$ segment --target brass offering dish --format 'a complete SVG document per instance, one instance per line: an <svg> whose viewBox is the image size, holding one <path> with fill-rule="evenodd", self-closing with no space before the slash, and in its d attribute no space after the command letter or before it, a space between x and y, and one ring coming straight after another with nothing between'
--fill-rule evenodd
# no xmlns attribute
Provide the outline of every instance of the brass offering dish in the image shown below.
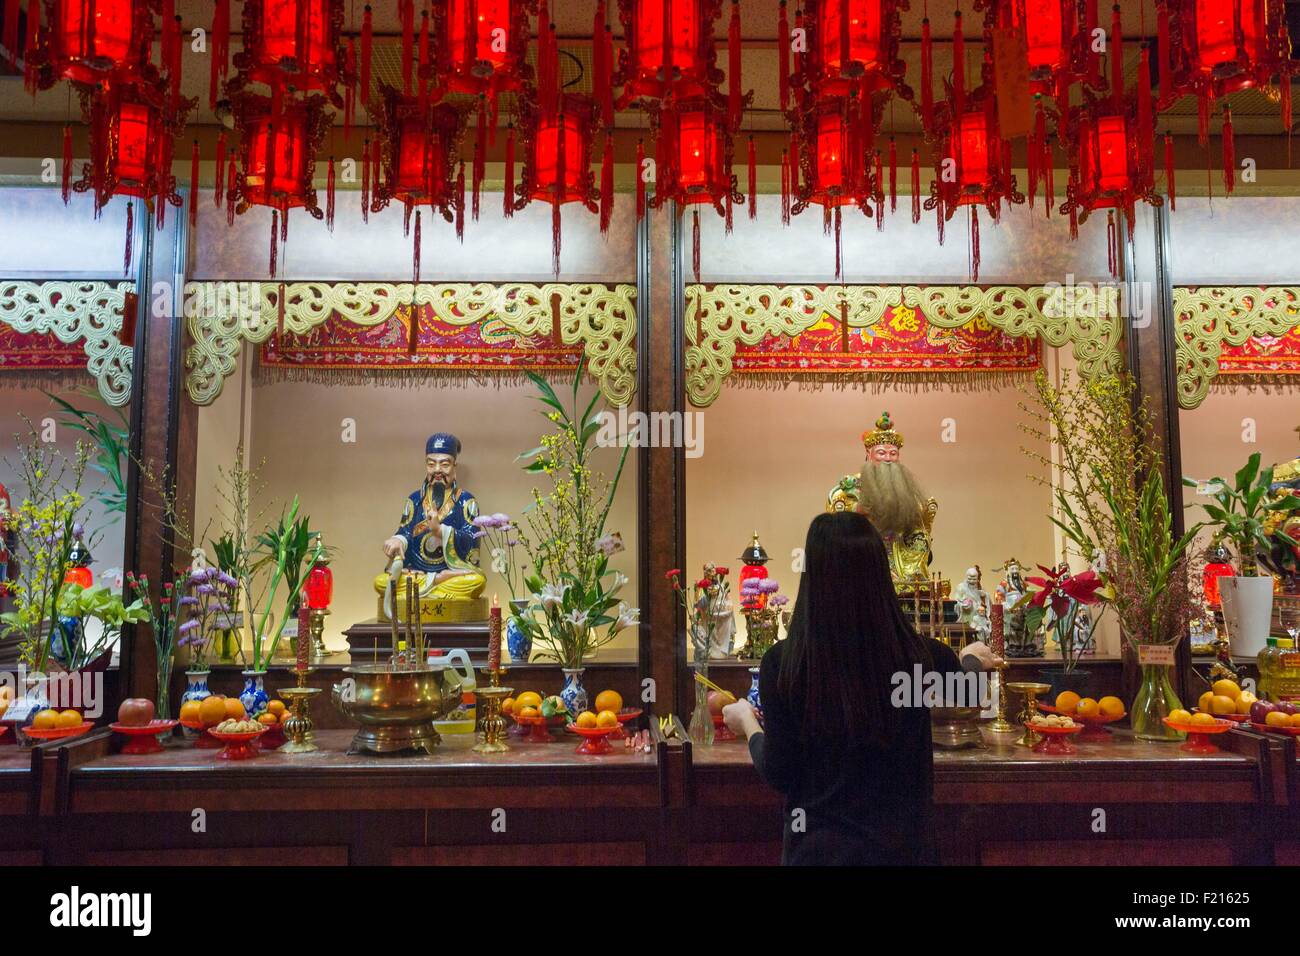
<svg viewBox="0 0 1300 956"><path fill-rule="evenodd" d="M977 707L934 707L930 709L932 728L932 746L944 749L960 749L985 746L979 724L981 709Z"/></svg>
<svg viewBox="0 0 1300 956"><path fill-rule="evenodd" d="M333 699L343 713L361 725L347 753L369 752L382 754L410 750L421 750L431 755L441 739L432 722L443 717L459 703L459 695L445 694L443 684L446 667L427 665L398 670L389 665L371 664L344 667L345 682L333 686Z"/></svg>

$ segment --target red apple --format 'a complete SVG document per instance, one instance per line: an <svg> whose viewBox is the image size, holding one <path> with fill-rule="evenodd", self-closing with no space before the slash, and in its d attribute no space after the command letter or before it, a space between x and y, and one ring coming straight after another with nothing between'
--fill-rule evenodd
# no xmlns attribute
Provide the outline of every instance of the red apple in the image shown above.
<svg viewBox="0 0 1300 956"><path fill-rule="evenodd" d="M1276 709L1276 705L1268 701L1256 700L1250 707L1249 715L1252 722L1263 724L1268 713Z"/></svg>
<svg viewBox="0 0 1300 956"><path fill-rule="evenodd" d="M119 708L118 715L118 723L129 726L145 726L153 720L155 715L155 706L152 700L141 698L131 698L123 701Z"/></svg>
<svg viewBox="0 0 1300 956"><path fill-rule="evenodd" d="M711 714L720 715L724 707L736 701L735 697L728 693L723 693L716 691L710 691L708 695L708 706Z"/></svg>

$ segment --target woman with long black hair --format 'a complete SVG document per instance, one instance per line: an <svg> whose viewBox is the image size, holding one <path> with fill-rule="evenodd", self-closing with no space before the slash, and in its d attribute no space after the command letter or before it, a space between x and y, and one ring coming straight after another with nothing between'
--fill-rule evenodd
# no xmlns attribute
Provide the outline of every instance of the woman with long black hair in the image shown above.
<svg viewBox="0 0 1300 956"><path fill-rule="evenodd" d="M929 712L906 694L903 707L892 703L897 674L914 681L917 671L946 675L964 670L955 653L941 642L919 636L906 618L894 591L884 541L864 514L848 512L820 514L810 524L805 549L805 564L787 640L775 644L761 660L759 682L764 726L745 700L729 705L723 713L729 728L748 737L753 763L767 782L786 796L783 864L917 864L937 862L930 819L933 777ZM991 664L991 655L982 645L968 649L973 670Z"/></svg>

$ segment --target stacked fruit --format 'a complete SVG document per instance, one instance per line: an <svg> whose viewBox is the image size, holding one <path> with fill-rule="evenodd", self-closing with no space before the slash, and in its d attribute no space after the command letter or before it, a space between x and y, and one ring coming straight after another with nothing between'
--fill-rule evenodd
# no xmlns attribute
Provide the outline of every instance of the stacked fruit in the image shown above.
<svg viewBox="0 0 1300 956"><path fill-rule="evenodd" d="M1250 716L1254 704L1258 702L1256 697L1252 692L1244 690L1234 680L1222 679L1215 682L1210 690L1202 694L1198 701L1197 710L1202 713L1225 718Z"/></svg>
<svg viewBox="0 0 1300 956"><path fill-rule="evenodd" d="M1088 697L1082 697L1075 692L1066 690L1060 693L1055 700L1055 708L1059 715L1081 718L1085 720L1106 719L1112 720L1122 717L1125 712L1124 703L1116 696L1104 696L1099 700Z"/></svg>
<svg viewBox="0 0 1300 956"><path fill-rule="evenodd" d="M243 704L238 697L226 697L219 695L212 695L201 700L192 700L183 702L179 716L182 723L192 726L200 725L214 727L226 719L241 720L248 718ZM260 725L275 726L290 716L284 703L279 699L269 701L266 710L255 719Z"/></svg>

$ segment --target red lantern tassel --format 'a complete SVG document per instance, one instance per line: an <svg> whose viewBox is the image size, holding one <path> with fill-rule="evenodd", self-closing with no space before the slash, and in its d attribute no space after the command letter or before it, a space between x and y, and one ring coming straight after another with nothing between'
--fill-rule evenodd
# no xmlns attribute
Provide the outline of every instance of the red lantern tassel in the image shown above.
<svg viewBox="0 0 1300 956"><path fill-rule="evenodd" d="M412 81L415 39L414 28L414 13L413 0L399 0L399 14L401 26L401 65L404 95L410 96L412 91Z"/></svg>
<svg viewBox="0 0 1300 956"><path fill-rule="evenodd" d="M466 66L471 66L478 60L477 53L478 27L476 4L475 0L465 0L463 7L464 12L463 47L462 56Z"/></svg>
<svg viewBox="0 0 1300 956"><path fill-rule="evenodd" d="M123 275L129 274L132 264L134 240L134 200L129 198L127 202L124 259Z"/></svg>
<svg viewBox="0 0 1300 956"><path fill-rule="evenodd" d="M890 213L895 214L897 206L897 157L896 144L894 139L891 135L889 143L889 199Z"/></svg>
<svg viewBox="0 0 1300 956"><path fill-rule="evenodd" d="M138 318L138 294L133 291L129 291L124 294L122 313L122 319L118 334L118 340L121 345L127 348L133 348L135 343L135 334Z"/></svg>
<svg viewBox="0 0 1300 956"><path fill-rule="evenodd" d="M419 283L420 279L421 251L421 211L417 210L415 214L415 223L413 243L413 283ZM409 354L415 354L416 340L416 312L413 306Z"/></svg>
<svg viewBox="0 0 1300 956"><path fill-rule="evenodd" d="M849 305L847 299L842 298L839 303L841 342L841 351L847 354L850 350L849 343L850 336L849 317Z"/></svg>
<svg viewBox="0 0 1300 956"><path fill-rule="evenodd" d="M288 231L288 216L289 212L287 204L280 209L280 242L282 247L287 243Z"/></svg>
<svg viewBox="0 0 1300 956"><path fill-rule="evenodd" d="M791 39L786 0L780 0L778 24L778 69L779 101L782 111L788 109L790 89L790 67Z"/></svg>
<svg viewBox="0 0 1300 956"><path fill-rule="evenodd" d="M236 154L231 153L228 165L228 175L225 193L227 225L233 227L236 210L238 171Z"/></svg>
<svg viewBox="0 0 1300 956"><path fill-rule="evenodd" d="M701 262L701 242L699 212L697 208L693 213L692 238L692 266L695 283L700 284Z"/></svg>
<svg viewBox="0 0 1300 956"><path fill-rule="evenodd" d="M477 128L473 156L472 201L472 214L474 221L478 222L479 214L480 198L483 182L485 177L486 137L488 123L485 97L480 95Z"/></svg>
<svg viewBox="0 0 1300 956"><path fill-rule="evenodd" d="M283 340L285 333L286 301L286 290L285 283L282 282L278 284L277 293L277 317L276 334L277 340Z"/></svg>
<svg viewBox="0 0 1300 956"><path fill-rule="evenodd" d="M639 223L645 217L647 204L644 162L645 158L643 141L639 139L636 148L636 167L635 171L636 183L636 216Z"/></svg>
<svg viewBox="0 0 1300 956"><path fill-rule="evenodd" d="M730 122L733 129L738 128L741 122L742 106L741 79L741 47L742 43L740 10L738 0L732 0L732 6L728 37L728 51L729 63L728 68L729 108Z"/></svg>
<svg viewBox="0 0 1300 956"><path fill-rule="evenodd" d="M457 195L457 200L455 220L455 230L458 241L463 242L464 231L465 191L465 173L463 160L459 166L456 183Z"/></svg>
<svg viewBox="0 0 1300 956"><path fill-rule="evenodd" d="M915 147L912 151L910 174L910 184L912 201L911 218L914 224L920 222L922 205L919 158L919 152Z"/></svg>
<svg viewBox="0 0 1300 956"><path fill-rule="evenodd" d="M1047 133L1046 117L1041 95L1035 95L1035 117L1033 135L1028 144L1027 152L1028 160L1028 204L1031 209L1034 207L1039 180L1045 179L1045 171L1043 161L1046 149Z"/></svg>
<svg viewBox="0 0 1300 956"><path fill-rule="evenodd" d="M513 218L514 206L515 178L515 132L512 124L509 129L506 145L505 172L505 178L503 190L503 216L507 219Z"/></svg>
<svg viewBox="0 0 1300 956"><path fill-rule="evenodd" d="M336 208L336 178L335 157L331 155L328 162L327 175L327 185L326 224L329 231L333 234Z"/></svg>
<svg viewBox="0 0 1300 956"><path fill-rule="evenodd" d="M1230 108L1225 105L1222 135L1223 163L1223 173L1225 190L1229 194L1234 193L1236 169L1234 132Z"/></svg>
<svg viewBox="0 0 1300 956"><path fill-rule="evenodd" d="M971 283L978 283L981 260L980 247L980 233L978 211L978 205L971 205L970 210L971 219L970 248Z"/></svg>
<svg viewBox="0 0 1300 956"><path fill-rule="evenodd" d="M410 231L412 216L414 209L413 199L408 195L403 201L403 236L406 237L410 236Z"/></svg>
<svg viewBox="0 0 1300 956"><path fill-rule="evenodd" d="M360 69L361 99L363 107L368 109L370 105L373 32L373 17L370 3L364 7L361 34Z"/></svg>
<svg viewBox="0 0 1300 956"><path fill-rule="evenodd" d="M1116 109L1122 108L1124 92L1122 19L1119 4L1113 6L1112 16L1111 35L1108 50L1111 68L1111 87L1112 99Z"/></svg>
<svg viewBox="0 0 1300 956"><path fill-rule="evenodd" d="M1158 31L1157 62L1160 80L1160 98L1163 103L1171 103L1174 98L1174 93L1171 60L1171 46L1170 13L1167 5L1162 3L1159 8L1158 15Z"/></svg>
<svg viewBox="0 0 1300 956"><path fill-rule="evenodd" d="M842 246L842 216L841 207L836 205L833 212L833 227L835 254L835 278L838 280L842 278L843 267Z"/></svg>
<svg viewBox="0 0 1300 956"><path fill-rule="evenodd" d="M349 78L344 95L344 137L345 143L349 141L354 124L357 98L357 84L355 80L357 72L357 55L355 39L350 38L345 51L344 76Z"/></svg>
<svg viewBox="0 0 1300 956"><path fill-rule="evenodd" d="M1118 277L1118 241L1117 230L1113 211L1108 211L1107 235L1108 268L1112 277Z"/></svg>
<svg viewBox="0 0 1300 956"><path fill-rule="evenodd" d="M198 204L198 189L200 154L199 142L195 140L192 145L190 178L189 213L189 226L191 230L195 229L197 224Z"/></svg>
<svg viewBox="0 0 1300 956"><path fill-rule="evenodd" d="M170 88L171 104L177 103L180 93L182 65L181 54L181 20L174 12L174 2L169 2L164 9L171 8L170 16L165 13L163 25L164 33L164 43L162 51Z"/></svg>
<svg viewBox="0 0 1300 956"><path fill-rule="evenodd" d="M781 156L781 219L783 225L788 225L790 221L791 205L791 188L787 152L783 150Z"/></svg>
<svg viewBox="0 0 1300 956"><path fill-rule="evenodd" d="M430 30L428 9L421 10L421 24L419 38L419 64L415 80L417 84L419 107L422 113L426 112L429 104L428 97L428 91L429 87L423 75L431 69L430 48Z"/></svg>
<svg viewBox="0 0 1300 956"><path fill-rule="evenodd" d="M927 131L932 128L933 112L933 61L932 40L930 20L928 16L923 19L922 26L921 55L921 111L923 124Z"/></svg>
<svg viewBox="0 0 1300 956"><path fill-rule="evenodd" d="M1051 147L1051 139L1049 136L1044 145L1044 151L1042 159L1042 165L1044 176L1046 207L1045 211L1046 217L1050 219L1055 204L1054 181L1054 160Z"/></svg>
<svg viewBox="0 0 1300 956"><path fill-rule="evenodd" d="M24 84L26 91L34 97L38 91L39 85L39 78L35 63L36 58L34 54L37 49L40 32L40 0L29 0L27 16L27 30L24 45L24 55L25 63Z"/></svg>
<svg viewBox="0 0 1300 956"><path fill-rule="evenodd" d="M1293 117L1291 77L1288 71L1280 77L1280 109L1282 121L1287 137L1288 168L1291 164L1292 136Z"/></svg>
<svg viewBox="0 0 1300 956"><path fill-rule="evenodd" d="M273 279L277 273L278 234L279 210L273 210L270 237L269 274Z"/></svg>
<svg viewBox="0 0 1300 956"><path fill-rule="evenodd" d="M5 4L3 34L3 40L7 53L7 62L11 71L16 71L18 59L19 24L20 4L15 0L11 0Z"/></svg>
<svg viewBox="0 0 1300 956"><path fill-rule="evenodd" d="M961 10L955 12L952 44L953 56L952 88L955 112L959 114L963 111L965 90L965 69L964 40Z"/></svg>
<svg viewBox="0 0 1300 956"><path fill-rule="evenodd" d="M1175 170L1174 141L1171 133L1166 132L1164 139L1165 157L1166 191L1168 195L1170 211L1176 211L1176 193Z"/></svg>
<svg viewBox="0 0 1300 956"><path fill-rule="evenodd" d="M883 179L882 156L881 151L877 149L874 154L873 181L876 225L878 230L883 230L884 202L884 193L882 187Z"/></svg>
<svg viewBox="0 0 1300 956"><path fill-rule="evenodd" d="M216 157L213 196L214 203L219 209L222 204L224 196L224 181L226 153L226 134L224 130L218 136L216 148Z"/></svg>
<svg viewBox="0 0 1300 956"><path fill-rule="evenodd" d="M1085 41L1087 45L1088 76L1093 79L1092 86L1100 86L1101 75L1101 66L1100 55L1093 41L1094 32L1099 26L1098 0L1085 0L1084 27Z"/></svg>
<svg viewBox="0 0 1300 956"><path fill-rule="evenodd" d="M613 147L612 132L606 130L605 141L601 167L600 186L600 230L602 235L607 235L612 221L614 197L613 180Z"/></svg>
<svg viewBox="0 0 1300 956"><path fill-rule="evenodd" d="M370 203L371 179L371 166L370 141L367 137L363 144L361 198L363 222L368 223Z"/></svg>
<svg viewBox="0 0 1300 956"><path fill-rule="evenodd" d="M213 19L210 70L209 109L215 109L220 97L221 85L228 72L228 54L230 19L229 0L216 0Z"/></svg>
<svg viewBox="0 0 1300 956"><path fill-rule="evenodd" d="M747 191L748 215L751 220L757 219L756 154L754 139L752 135L748 137L747 154Z"/></svg>
<svg viewBox="0 0 1300 956"><path fill-rule="evenodd" d="M609 73L610 69L605 59L604 31L606 14L604 1L600 0L597 4L593 19L592 44L592 73L593 95L601 124L606 125L604 110L606 89L610 82Z"/></svg>
<svg viewBox="0 0 1300 956"><path fill-rule="evenodd" d="M1143 43L1140 57L1138 77L1138 144L1139 166L1144 178L1154 175L1154 135L1153 99L1150 68L1150 54L1147 45Z"/></svg>
<svg viewBox="0 0 1300 956"><path fill-rule="evenodd" d="M62 171L61 193L63 202L66 206L70 200L71 190L71 182L73 162L72 151L72 130L70 124L65 124L63 131L62 148Z"/></svg>
<svg viewBox="0 0 1300 956"><path fill-rule="evenodd" d="M1208 92L1203 91L1198 94L1198 144L1204 147L1208 144L1210 109L1210 98Z"/></svg>
<svg viewBox="0 0 1300 956"><path fill-rule="evenodd" d="M944 204L942 201L936 203L937 240L940 246L944 245L946 236L945 233L945 223Z"/></svg>

